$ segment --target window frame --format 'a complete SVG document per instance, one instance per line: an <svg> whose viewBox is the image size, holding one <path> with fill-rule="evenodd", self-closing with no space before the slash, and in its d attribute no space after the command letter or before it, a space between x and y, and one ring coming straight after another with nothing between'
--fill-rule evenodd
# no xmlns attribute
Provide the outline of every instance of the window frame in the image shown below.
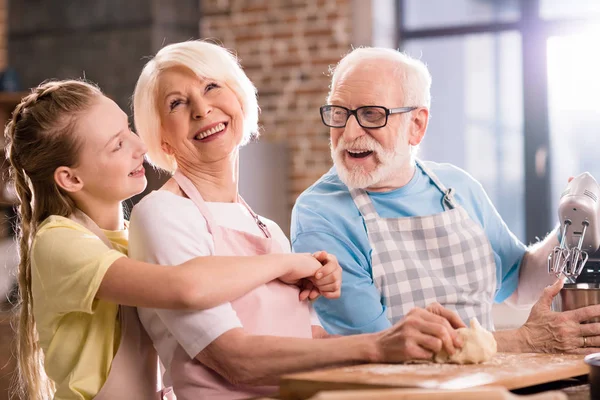
<svg viewBox="0 0 600 400"><path fill-rule="evenodd" d="M547 40L553 36L575 34L589 28L596 27L600 20L598 16L582 18L559 19L545 20L540 17L540 0L519 0L520 19L516 21L446 26L437 28L407 29L404 19L404 8L406 0L396 0L396 42L399 48L403 47L404 42L414 39L437 38L487 33L498 33L512 31L520 33L522 44L521 48L523 87L524 148L525 238L527 243L533 243L556 226L556 212L552 208L551 187L552 167L550 151L550 136L547 67Z"/></svg>

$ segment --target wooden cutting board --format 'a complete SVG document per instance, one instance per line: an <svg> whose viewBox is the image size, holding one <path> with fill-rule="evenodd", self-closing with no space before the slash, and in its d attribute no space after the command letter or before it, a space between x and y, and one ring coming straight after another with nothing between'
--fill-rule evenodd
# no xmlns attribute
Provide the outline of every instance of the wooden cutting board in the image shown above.
<svg viewBox="0 0 600 400"><path fill-rule="evenodd" d="M557 391L547 391L540 393L528 395L516 395L501 387L489 387L485 387L446 391L431 389L413 389L409 388L393 389L379 389L347 391L322 391L308 400L454 400L458 399L465 400L569 400L567 394Z"/></svg>
<svg viewBox="0 0 600 400"><path fill-rule="evenodd" d="M319 391L386 388L415 388L456 390L484 386L502 386L510 390L588 374L588 368L580 355L522 353L497 353L493 359L483 364L471 365L436 364L369 364L287 375L282 378L280 390L281 398L289 400L307 399Z"/></svg>

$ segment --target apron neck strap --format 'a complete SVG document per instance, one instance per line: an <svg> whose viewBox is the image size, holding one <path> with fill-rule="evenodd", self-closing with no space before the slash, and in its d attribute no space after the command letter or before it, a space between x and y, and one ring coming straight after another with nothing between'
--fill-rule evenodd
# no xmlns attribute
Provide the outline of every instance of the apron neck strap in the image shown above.
<svg viewBox="0 0 600 400"><path fill-rule="evenodd" d="M454 197L454 188L446 188L445 186L431 170L423 163L419 159L415 159L417 167L421 169L430 179L434 184L442 193L444 195L442 200L443 206L445 210L456 208L456 203ZM376 217L378 214L366 190L353 188L349 190L354 202L363 218L368 219Z"/></svg>
<svg viewBox="0 0 600 400"><path fill-rule="evenodd" d="M251 215L255 222L259 228L267 238L271 238L271 235L266 224L262 221L261 221L259 217L250 207L240 195L238 195L238 200L248 211Z"/></svg>
<svg viewBox="0 0 600 400"><path fill-rule="evenodd" d="M89 230L94 234L100 238L108 247L112 249L114 247L102 229L98 226L96 222L92 220L89 216L79 209L77 209L68 217L73 221L83 226Z"/></svg>
<svg viewBox="0 0 600 400"><path fill-rule="evenodd" d="M377 212L368 194L364 189L353 188L349 189L349 190L353 200L361 215L363 219L367 220L375 218L378 216Z"/></svg>
<svg viewBox="0 0 600 400"><path fill-rule="evenodd" d="M191 180L178 170L176 170L173 177L180 187L183 192L194 202L206 220L208 229L211 234L214 234L218 225L214 219L200 193ZM267 238L270 238L271 236L267 227L241 197L238 194L238 202L245 206L259 228Z"/></svg>
<svg viewBox="0 0 600 400"><path fill-rule="evenodd" d="M456 203L454 198L454 194L455 190L452 188L446 188L444 184L440 181L436 174L434 174L420 159L415 159L417 165L430 179L438 189L444 194L442 202L445 210L452 209L456 208Z"/></svg>
<svg viewBox="0 0 600 400"><path fill-rule="evenodd" d="M217 225L200 193L191 180L178 170L176 170L173 177L183 192L187 195L189 199L193 201L198 208L205 219L207 224L208 229L211 234L215 234L215 229Z"/></svg>

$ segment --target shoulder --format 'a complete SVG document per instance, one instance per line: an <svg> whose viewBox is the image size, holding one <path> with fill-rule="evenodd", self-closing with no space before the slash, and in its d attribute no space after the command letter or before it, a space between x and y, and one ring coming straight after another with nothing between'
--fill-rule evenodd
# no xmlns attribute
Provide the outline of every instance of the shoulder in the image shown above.
<svg viewBox="0 0 600 400"><path fill-rule="evenodd" d="M103 244L99 238L85 227L67 218L60 216L52 215L47 218L39 225L32 244L32 252L54 248L59 251L63 248L70 248L72 243L78 239L87 240L96 240Z"/></svg>
<svg viewBox="0 0 600 400"><path fill-rule="evenodd" d="M445 186L454 188L457 193L464 198L472 199L476 200L481 198L485 193L483 186L468 172L458 166L448 163L438 163L430 161L423 162L423 164L433 172Z"/></svg>
<svg viewBox="0 0 600 400"><path fill-rule="evenodd" d="M329 214L332 208L336 209L341 206L353 204L351 196L347 186L340 180L334 166L317 181L303 192L297 199L293 208L293 213L300 215L308 213Z"/></svg>
<svg viewBox="0 0 600 400"><path fill-rule="evenodd" d="M159 190L150 193L134 206L130 218L130 229L132 232L140 229L165 228L174 225L183 226L205 226L205 221L200 212L193 202L189 199L165 190Z"/></svg>
<svg viewBox="0 0 600 400"><path fill-rule="evenodd" d="M52 266L50 273L59 269L76 269L94 260L100 260L107 257L113 260L124 255L110 248L95 234L75 222L63 217L52 216L42 223L34 238L31 248L32 265L34 269L39 263Z"/></svg>
<svg viewBox="0 0 600 400"><path fill-rule="evenodd" d="M68 218L62 216L56 215L51 215L41 222L37 228L36 237L43 235L51 231L55 233L58 232L80 232L85 233L90 231L83 226L76 222Z"/></svg>
<svg viewBox="0 0 600 400"><path fill-rule="evenodd" d="M329 197L332 196L344 196L349 195L349 191L346 185L340 180L335 167L332 167L329 171L322 176L312 185L303 192L298 198L296 202L296 206L301 206L305 204L309 204L322 198L325 196Z"/></svg>
<svg viewBox="0 0 600 400"><path fill-rule="evenodd" d="M173 265L181 263L199 255L208 255L212 253L212 237L207 227L206 220L193 202L187 198L175 194L171 192L161 190L150 193L133 208L130 219L129 242L129 256L134 259L166 265Z"/></svg>
<svg viewBox="0 0 600 400"><path fill-rule="evenodd" d="M463 169L453 164L447 163L439 163L431 161L424 161L422 163L441 179L446 178L455 181L459 181L466 180L470 183L478 183L473 176Z"/></svg>
<svg viewBox="0 0 600 400"><path fill-rule="evenodd" d="M346 231L348 226L360 222L360 214L354 203L348 188L340 179L334 167L299 196L292 210L291 230L292 242L299 233L317 231L325 232L336 236L340 230Z"/></svg>
<svg viewBox="0 0 600 400"><path fill-rule="evenodd" d="M166 213L172 215L178 215L183 208L186 212L196 208L193 202L189 199L165 190L158 190L150 193L135 205L132 211L132 215L142 215L149 214Z"/></svg>

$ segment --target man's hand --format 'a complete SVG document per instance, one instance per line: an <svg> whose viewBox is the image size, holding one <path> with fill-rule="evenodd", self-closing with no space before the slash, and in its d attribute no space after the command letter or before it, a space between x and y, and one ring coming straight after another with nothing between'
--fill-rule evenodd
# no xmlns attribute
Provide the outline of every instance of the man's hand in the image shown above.
<svg viewBox="0 0 600 400"><path fill-rule="evenodd" d="M527 321L518 331L525 343L528 351L547 353L565 353L586 354L600 351L600 323L584 323L593 318L600 317L600 305L594 305L563 312L555 312L551 310L551 304L554 297L559 293L563 286L563 282L561 278L552 285L546 288L538 301L533 307Z"/></svg>
<svg viewBox="0 0 600 400"><path fill-rule="evenodd" d="M450 324L452 328L456 329L461 328L465 328L466 326L459 316L455 311L445 308L438 302L430 303L426 308L426 310L432 313L440 316L446 319Z"/></svg>
<svg viewBox="0 0 600 400"><path fill-rule="evenodd" d="M457 348L461 348L463 344L449 320L442 316L421 308L414 308L400 321L390 328L378 334L377 343L379 358L379 362L403 362L411 360L429 360L443 348L450 354L454 354ZM435 305L431 308L442 314L447 315L454 312L449 310L441 311L439 307Z"/></svg>

